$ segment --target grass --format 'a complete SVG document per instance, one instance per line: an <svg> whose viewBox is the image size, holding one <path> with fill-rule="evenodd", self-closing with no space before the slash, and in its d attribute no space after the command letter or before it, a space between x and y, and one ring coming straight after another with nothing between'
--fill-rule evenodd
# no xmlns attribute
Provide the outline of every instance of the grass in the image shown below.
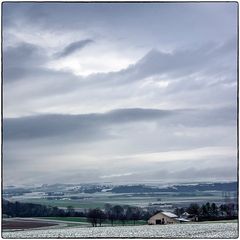
<svg viewBox="0 0 240 240"><path fill-rule="evenodd" d="M87 199L72 200L68 199L60 200L61 199L54 200L42 198L16 199L18 201L32 203L40 204L50 206L62 207L66 207L71 206L75 208L89 209L98 208L103 208L106 203L109 203L113 205L124 205L141 206L145 206L150 203L159 202L157 198L161 198L161 202L170 203L181 203L196 202L201 203L204 201L209 201L211 202L221 198L220 192L215 193L209 192L214 196L199 196L195 195L191 196L188 192L186 196L178 196L178 194L173 195L172 193L167 193L169 194L164 193L156 195L151 196L151 194L146 194L143 196L139 196L133 193L131 197L130 194L114 194L108 193L110 194L103 193L99 194L89 194L86 196L90 196L93 198Z"/></svg>
<svg viewBox="0 0 240 240"><path fill-rule="evenodd" d="M39 204L56 207L66 207L71 206L75 208L82 208L86 209L91 208L103 208L105 204L104 202L99 202L89 201L84 201L78 200L80 201L66 200L58 200L40 199L23 199L18 201L25 202Z"/></svg>
<svg viewBox="0 0 240 240"><path fill-rule="evenodd" d="M146 225L147 223L147 222L143 220L139 220L135 222L135 225ZM126 220L124 225L134 225L134 222L129 220L127 222ZM112 225L122 225L124 224L120 221L114 221L114 224ZM111 224L111 222L110 221L106 221L105 224Z"/></svg>
<svg viewBox="0 0 240 240"><path fill-rule="evenodd" d="M53 220L66 221L77 222L81 222L85 223L87 222L87 218L83 217L41 217L41 219L45 219L48 220L46 219Z"/></svg>
<svg viewBox="0 0 240 240"><path fill-rule="evenodd" d="M65 221L73 222L84 223L84 224L89 223L86 217L41 217L40 219L50 220ZM147 222L143 220L139 220L135 222L135 226L136 225L145 225L146 223ZM115 226L119 226L124 224L120 221L114 221L113 225ZM134 222L127 220L129 221L125 221L125 225L134 225ZM108 221L103 222L102 226L103 225L111 225L111 222L107 220Z"/></svg>

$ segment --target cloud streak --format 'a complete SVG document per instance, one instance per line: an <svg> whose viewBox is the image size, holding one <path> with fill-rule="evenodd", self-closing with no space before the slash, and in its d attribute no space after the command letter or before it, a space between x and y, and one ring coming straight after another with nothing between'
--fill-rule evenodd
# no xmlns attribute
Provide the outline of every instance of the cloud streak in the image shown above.
<svg viewBox="0 0 240 240"><path fill-rule="evenodd" d="M86 40L82 40L74 42L71 43L67 46L60 52L56 55L56 56L60 58L68 56L74 53L75 52L80 50L84 48L95 41L91 40L93 39L84 39Z"/></svg>
<svg viewBox="0 0 240 240"><path fill-rule="evenodd" d="M98 135L102 132L103 128L113 124L122 124L131 122L146 121L151 121L165 117L169 115L174 114L174 111L159 110L151 109L120 109L101 114L91 114L73 115L53 114L33 116L18 118L12 118L4 119L4 140L12 139L19 140L37 138L43 138L61 136L70 134L74 135L78 135L79 140L84 140L90 137L99 137Z"/></svg>
<svg viewBox="0 0 240 240"><path fill-rule="evenodd" d="M78 136L78 140L84 141L84 140L97 138L105 136L109 136L108 131L108 127L137 122L145 122L152 121L159 122L160 125L167 127L180 125L190 127L205 127L221 125L232 125L236 124L236 118L230 114L233 110L229 108L214 109L197 111L195 110L170 110L148 109L139 109L120 109L100 114L87 114L77 115L55 114L40 115L17 118L8 118L4 119L3 124L4 129L3 134L5 140L19 140L37 138L42 138L66 136Z"/></svg>

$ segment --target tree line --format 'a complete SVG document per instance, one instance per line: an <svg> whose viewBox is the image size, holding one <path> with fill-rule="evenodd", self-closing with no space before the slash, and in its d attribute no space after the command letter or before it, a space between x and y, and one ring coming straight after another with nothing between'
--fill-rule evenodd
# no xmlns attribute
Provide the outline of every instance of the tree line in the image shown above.
<svg viewBox="0 0 240 240"><path fill-rule="evenodd" d="M10 217L86 217L89 222L94 226L101 226L105 222L110 223L112 226L115 223L124 225L127 223L131 222L135 225L136 221L141 220L147 221L150 217L159 211L153 211L145 209L139 207L124 205L126 206L106 204L102 210L98 208L85 210L84 212L77 212L71 205L64 210L57 207L47 206L39 204L29 203L14 202L10 202L6 200L3 200L2 205L2 213ZM237 212L238 206L232 203L226 204L222 204L218 206L216 203L208 203L200 205L195 203L190 204L187 208L176 208L174 212L177 216L181 216L185 212L189 213L190 215L197 216L198 221L215 220L228 219L232 219L237 218Z"/></svg>
<svg viewBox="0 0 240 240"><path fill-rule="evenodd" d="M197 216L199 221L213 220L228 219L233 219L237 217L236 214L238 207L236 204L232 203L217 205L215 202L211 203L207 202L206 204L202 204L201 207L199 204L195 203L190 204L187 208L176 208L174 212L176 215L180 216L185 212L186 212L192 215Z"/></svg>
<svg viewBox="0 0 240 240"><path fill-rule="evenodd" d="M103 222L107 222L107 221L111 223L111 225L114 225L114 222L121 222L122 225L125 225L125 223L131 221L135 225L136 221L140 220L144 220L147 221L151 215L149 212L145 211L141 208L138 207L125 205L125 206L106 204L105 205L104 210L98 209L99 208L94 209L90 209L87 214L87 218L90 223L95 227L98 223L100 227L101 226Z"/></svg>
<svg viewBox="0 0 240 240"><path fill-rule="evenodd" d="M72 206L68 206L66 210L60 209L57 207L47 206L39 204L29 203L24 203L16 201L17 202L10 202L6 200L3 200L2 213L10 217L86 217L89 222L94 226L100 225L104 222L108 221L113 225L115 221L120 221L124 225L126 221L132 221L134 225L137 220L146 220L150 217L149 213L144 211L140 207L127 206L123 206L117 205L113 206L109 204L105 204L105 208L102 210L97 208L95 209L89 209L82 212L76 211Z"/></svg>
<svg viewBox="0 0 240 240"><path fill-rule="evenodd" d="M66 211L57 207L45 206L45 205L30 203L24 203L16 201L17 202L11 202L4 200L3 199L2 208L2 213L8 216L13 217L69 217L71 216L80 217L84 216L84 213L80 212L75 212L73 208L74 207L69 206Z"/></svg>

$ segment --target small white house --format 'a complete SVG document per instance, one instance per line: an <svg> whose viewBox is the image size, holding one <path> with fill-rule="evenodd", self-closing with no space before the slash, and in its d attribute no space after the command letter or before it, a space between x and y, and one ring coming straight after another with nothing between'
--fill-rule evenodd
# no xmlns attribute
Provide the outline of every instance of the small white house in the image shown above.
<svg viewBox="0 0 240 240"><path fill-rule="evenodd" d="M198 216L197 216L193 214L189 214L188 212L184 212L180 217L179 220L180 218L182 222L184 222L183 219L185 219L185 223L187 221L198 221Z"/></svg>
<svg viewBox="0 0 240 240"><path fill-rule="evenodd" d="M187 212L185 212L180 216L183 218L189 218L190 216L191 215Z"/></svg>

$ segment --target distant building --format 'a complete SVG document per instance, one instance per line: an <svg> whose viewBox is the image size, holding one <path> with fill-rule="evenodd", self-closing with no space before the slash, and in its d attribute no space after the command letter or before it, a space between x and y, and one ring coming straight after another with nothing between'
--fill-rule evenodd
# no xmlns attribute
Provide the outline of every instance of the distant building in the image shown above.
<svg viewBox="0 0 240 240"><path fill-rule="evenodd" d="M192 221L198 221L198 216L193 214L189 214L188 212L184 212L180 217L179 220L182 221L182 220L185 221L185 220Z"/></svg>
<svg viewBox="0 0 240 240"><path fill-rule="evenodd" d="M185 212L180 216L183 218L189 218L190 216L191 215L187 212Z"/></svg>
<svg viewBox="0 0 240 240"><path fill-rule="evenodd" d="M180 222L176 219L178 218L177 215L174 214L170 212L160 212L156 214L149 219L148 222L149 225L166 224L171 224Z"/></svg>

